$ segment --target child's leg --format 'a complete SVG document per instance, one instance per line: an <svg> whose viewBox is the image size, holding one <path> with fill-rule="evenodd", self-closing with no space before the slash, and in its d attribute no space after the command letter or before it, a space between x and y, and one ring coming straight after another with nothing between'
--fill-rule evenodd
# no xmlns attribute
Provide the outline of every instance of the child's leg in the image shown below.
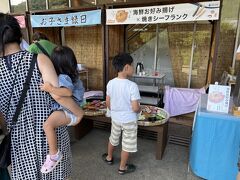
<svg viewBox="0 0 240 180"><path fill-rule="evenodd" d="M49 146L49 154L52 155L57 154L58 150L57 145L57 139L56 135L55 128L65 125L69 124L70 120L66 118L65 113L62 111L54 111L48 118L44 123L43 128L46 135Z"/></svg>
<svg viewBox="0 0 240 180"><path fill-rule="evenodd" d="M125 170L127 167L127 162L129 157L129 153L132 152L136 152L137 150L137 122L134 121L129 123L123 124L123 128L122 143L121 160L119 170Z"/></svg>
<svg viewBox="0 0 240 180"><path fill-rule="evenodd" d="M71 112L67 110L64 110L64 112L66 116L67 119L69 119L70 123L66 125L70 126L74 126L78 124L78 122L79 124L82 118L78 116L77 116Z"/></svg>
<svg viewBox="0 0 240 180"><path fill-rule="evenodd" d="M240 172L238 172L238 174L236 180L240 180Z"/></svg>
<svg viewBox="0 0 240 180"><path fill-rule="evenodd" d="M108 155L107 158L106 156L107 160L112 160L114 148L114 147L109 141L108 146Z"/></svg>
<svg viewBox="0 0 240 180"><path fill-rule="evenodd" d="M79 123L83 117L84 113L82 109L80 107L73 99L73 98L66 97L62 97L60 98L62 105L63 106L70 111L76 116L77 116L77 123Z"/></svg>
<svg viewBox="0 0 240 180"><path fill-rule="evenodd" d="M108 149L108 154L107 158L106 156L107 160L112 160L113 156L114 147L118 145L119 144L119 140L121 133L121 126L116 123L113 121L112 120L111 130L111 134L109 138Z"/></svg>
<svg viewBox="0 0 240 180"><path fill-rule="evenodd" d="M123 150L121 152L121 160L119 169L124 170L126 166L129 156L129 152L127 152Z"/></svg>

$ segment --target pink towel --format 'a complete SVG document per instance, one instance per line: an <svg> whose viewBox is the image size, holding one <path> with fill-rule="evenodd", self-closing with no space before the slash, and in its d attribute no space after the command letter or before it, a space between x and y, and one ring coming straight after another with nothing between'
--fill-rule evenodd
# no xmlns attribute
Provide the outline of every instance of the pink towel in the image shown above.
<svg viewBox="0 0 240 180"><path fill-rule="evenodd" d="M175 116L188 113L193 112L196 110L200 96L203 94L205 94L205 88L198 89L178 88L171 87L167 86L165 86L164 103L165 103L164 108L168 113L169 111L170 116Z"/></svg>

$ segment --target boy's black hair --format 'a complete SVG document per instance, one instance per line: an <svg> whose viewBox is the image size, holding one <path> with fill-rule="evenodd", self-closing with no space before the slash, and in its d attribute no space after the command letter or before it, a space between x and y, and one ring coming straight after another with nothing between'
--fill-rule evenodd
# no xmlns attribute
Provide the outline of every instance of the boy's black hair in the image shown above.
<svg viewBox="0 0 240 180"><path fill-rule="evenodd" d="M73 51L72 49L66 46L59 46L55 47L51 56L51 59L55 68L57 75L61 74L65 74L69 76L71 78L72 82L76 82L76 81L79 77L79 73L77 65L77 61Z"/></svg>
<svg viewBox="0 0 240 180"><path fill-rule="evenodd" d="M13 43L15 42L19 44L21 43L21 41L22 35L20 26L16 18L15 19L12 15L1 13L0 14L0 51L3 55L4 57L4 46L9 43Z"/></svg>
<svg viewBox="0 0 240 180"><path fill-rule="evenodd" d="M117 72L119 72L123 71L124 66L128 64L129 65L131 65L133 61L133 59L129 53L120 53L114 57L112 64Z"/></svg>

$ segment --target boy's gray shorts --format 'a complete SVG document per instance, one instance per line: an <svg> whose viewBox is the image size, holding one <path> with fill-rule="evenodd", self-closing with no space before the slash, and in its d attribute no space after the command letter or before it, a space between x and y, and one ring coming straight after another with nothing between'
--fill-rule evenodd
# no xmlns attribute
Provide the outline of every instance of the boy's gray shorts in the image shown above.
<svg viewBox="0 0 240 180"><path fill-rule="evenodd" d="M122 132L122 150L126 151L127 152L136 152L137 150L137 130L138 126L136 121L127 123L118 123L113 120L112 119L111 134L109 139L110 143L114 146L116 146L119 144L119 140Z"/></svg>

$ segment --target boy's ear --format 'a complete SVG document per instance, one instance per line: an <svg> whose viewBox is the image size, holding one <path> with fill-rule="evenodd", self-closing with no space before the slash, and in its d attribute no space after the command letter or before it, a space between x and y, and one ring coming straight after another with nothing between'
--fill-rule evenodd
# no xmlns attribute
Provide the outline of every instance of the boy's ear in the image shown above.
<svg viewBox="0 0 240 180"><path fill-rule="evenodd" d="M125 71L127 71L129 67L128 68L128 64L126 64L123 69Z"/></svg>

